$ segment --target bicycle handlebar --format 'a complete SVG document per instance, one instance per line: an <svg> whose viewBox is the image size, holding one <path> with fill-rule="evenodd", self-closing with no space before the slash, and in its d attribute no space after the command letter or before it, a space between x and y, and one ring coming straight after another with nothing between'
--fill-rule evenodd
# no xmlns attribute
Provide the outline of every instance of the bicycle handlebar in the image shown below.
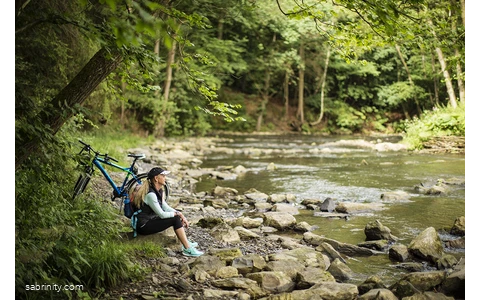
<svg viewBox="0 0 480 300"><path fill-rule="evenodd" d="M115 162L119 162L118 160L108 155L107 153L103 154L95 150L88 144L87 144L81 140L78 140L80 143L84 145L84 146L80 152L79 154L80 154L84 151L88 151L90 154L90 151L94 153L96 157L98 156L103 157L107 162L107 160L111 160Z"/></svg>

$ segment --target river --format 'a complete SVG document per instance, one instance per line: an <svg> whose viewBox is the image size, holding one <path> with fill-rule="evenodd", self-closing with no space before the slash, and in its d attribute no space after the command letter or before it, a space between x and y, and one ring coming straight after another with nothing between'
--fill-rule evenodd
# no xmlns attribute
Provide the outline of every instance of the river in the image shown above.
<svg viewBox="0 0 480 300"><path fill-rule="evenodd" d="M241 194L251 188L267 194L275 194L286 193L295 195L299 203L304 199L325 199L329 197L338 201L371 202L379 202L382 193L399 190L410 193L410 202L405 202L385 205L385 210L355 215L348 220L327 218L315 216L313 210L301 210L300 215L296 215L297 222L305 221L318 227L313 233L347 243L357 244L365 241L364 227L368 222L377 219L384 225L390 228L393 235L399 238L398 242L406 245L422 231L428 227L433 227L439 230L442 239L454 238L440 230L452 226L456 218L465 215L465 186L455 188L447 194L440 196L423 195L415 192L414 187L421 183L432 183L440 179L465 179L465 154L425 154L404 151L378 152L370 148L350 146L337 146L336 141L357 139L372 142L398 142L401 138L397 136L367 137L338 136L332 137L292 135L260 136L230 136L217 143L216 147L227 147L235 150L233 154L218 154L210 155L203 160L202 168L215 168L219 166L233 166L242 165L250 171L234 180L221 181L205 179L196 184L196 191L210 191L216 184L237 189ZM356 275L351 282L360 283L370 275L377 274L387 283L392 282L404 272L388 259L387 254L367 258L363 257L348 260L347 264ZM277 169L267 172L266 167L273 162ZM452 254L458 257L465 255L464 251L457 251Z"/></svg>

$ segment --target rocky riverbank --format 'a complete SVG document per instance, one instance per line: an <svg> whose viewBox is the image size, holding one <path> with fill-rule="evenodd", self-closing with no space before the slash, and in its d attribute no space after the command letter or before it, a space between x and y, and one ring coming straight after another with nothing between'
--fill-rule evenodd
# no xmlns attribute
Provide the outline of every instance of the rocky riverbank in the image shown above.
<svg viewBox="0 0 480 300"><path fill-rule="evenodd" d="M154 240L166 247L168 256L164 258L150 259L140 262L151 267L152 271L144 280L111 290L106 297L112 299L291 299L463 299L465 295L465 258L458 259L447 253L450 248L465 249L465 218L461 216L452 222L449 232L459 237L449 241L442 241L436 228L427 227L408 245L401 245L386 226L377 221L368 224L365 228L365 242L358 245L347 244L312 233L312 226L295 218L298 209L312 209L319 214L328 214L346 218L358 209L375 211L377 206L365 204L360 208L348 203L335 203L327 199L298 200L292 195L268 195L253 189L242 194L226 186L218 186L209 193L195 193L195 183L203 176L234 179L249 170L241 166L225 166L214 169L201 168L203 158L212 153L231 153L235 151L262 153L263 149L230 149L215 146L217 139L202 139L160 140L156 144L144 149L129 149L130 152L145 153L147 157L142 163L140 172L147 172L152 166L159 165L173 171L168 180L172 188L171 205L184 212L192 225L187 231L188 237L198 243L200 249L207 253L199 258L188 258L181 255L180 246L172 230L148 236L141 236L129 241ZM371 255L386 255L397 267L406 269L410 272L387 287L380 276L372 276L360 284L349 283L353 275L348 260ZM419 186L419 192L445 193L450 185L463 183L442 181L432 186ZM386 143L373 144L357 140L360 145L381 151L405 151L399 145ZM382 195L382 204L402 200L403 194L399 193ZM93 183L100 193L105 193L107 200L110 190L101 180ZM280 156L283 150L278 149L276 153L267 153ZM291 238L293 232L302 238ZM324 148L317 151L328 151Z"/></svg>

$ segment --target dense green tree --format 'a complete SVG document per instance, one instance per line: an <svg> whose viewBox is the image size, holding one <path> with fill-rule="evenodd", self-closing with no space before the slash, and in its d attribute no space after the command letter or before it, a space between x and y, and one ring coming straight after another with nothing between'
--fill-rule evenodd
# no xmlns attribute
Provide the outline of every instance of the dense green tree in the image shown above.
<svg viewBox="0 0 480 300"><path fill-rule="evenodd" d="M45 2L45 16L35 13L39 7L27 1L19 8L16 26L16 34L21 42L17 43L18 49L28 49L29 34L41 33L35 30L45 30L36 38L51 41L44 36L49 33L43 28L47 27L54 31L63 26L81 30L86 41L92 43L91 49L96 52L89 62L77 68L77 72L67 79L68 85L55 82L60 87L57 93L53 92L50 97L42 93L47 87L42 85L40 100L17 96L16 107L34 106L41 107L37 104L45 103L34 117L27 118L19 115L16 120L24 119L16 125L16 168L45 141L51 139L65 122L72 116L102 81L120 66L128 68L132 61L137 62L145 75L150 76L149 65L155 62L153 47L148 47L152 40L158 38L158 32L162 33L164 42L168 43L172 40L166 27L173 26L175 19L188 27L205 28L205 18L195 13L189 15L172 7L149 1L139 3L132 1L125 3L118 1L110 1L106 4L91 2L82 2L69 10L64 8L62 2ZM186 70L191 72L188 76L190 87L207 101L203 106L211 105L211 112L229 118L233 110L226 105L215 100L217 94L198 76L202 73L197 70ZM31 62L24 52L18 51L18 61L25 60L25 67ZM136 83L138 88L153 89L134 78L125 80ZM197 58L193 52L183 58L187 61ZM71 48L71 56L76 54L76 48ZM18 70L23 65L18 64ZM128 76L128 72L122 73Z"/></svg>
<svg viewBox="0 0 480 300"><path fill-rule="evenodd" d="M409 116L413 102L417 113L431 104L419 102L424 90L430 91L432 99L438 99L446 88L451 106L456 103L452 81L456 78L459 100L464 102L464 29L463 6L456 1L438 3L421 1L407 3L385 0L370 3L346 0L336 2L332 5L326 1L294 2L287 1L246 3L206 1L182 1L177 3L145 1L141 4L129 0L126 7L115 0L105 4L94 2L33 4L27 1L17 6L16 29L16 66L17 80L16 107L17 133L16 166L25 159L41 141L46 141L57 132L61 125L87 101L86 107L98 112L100 121L107 118L120 107L123 114L130 112L137 115L150 132L165 128L168 134L183 134L197 130L185 127L190 117L200 118L195 108L231 120L236 107L218 100L217 91L227 86L245 93L255 93L260 97L257 119L259 125L269 97L282 96L285 102L293 95L299 121L304 122L304 98L318 110L328 98L352 104L391 103L377 99L376 91L383 91L382 95L388 95L388 86L407 80L411 86L409 96L400 103L404 115ZM352 74L332 85L328 74L321 79L319 75L328 60L311 58L331 51L331 75L339 74L335 62L345 58L347 63L362 59L371 63L368 52L385 44L397 45L397 56L388 58L403 64L403 70L395 68L399 75L392 81L366 79L363 75L370 73L375 69L358 66L345 68L344 73L356 68ZM46 56L36 64L30 64L36 49L49 55L53 63L49 63ZM162 99L148 108L141 104L149 97ZM144 95L134 92L120 93L129 89L124 83L141 91ZM49 76L34 80L32 74L48 74ZM438 80L435 73L441 69L445 79ZM382 78L392 78L392 72L383 72ZM38 82L38 88L22 88ZM422 67L413 64L420 61L417 57L422 57ZM208 122L201 126L203 133L209 126ZM263 82L263 88L254 88L258 82ZM445 89L439 89L441 81L446 83ZM85 80L90 72L98 75ZM340 10L347 16L339 20ZM436 63L430 62L431 55L435 55ZM319 87L323 86L321 96L317 96ZM109 77L108 84L99 84ZM43 70L30 72L43 66ZM123 101L114 101L115 96Z"/></svg>

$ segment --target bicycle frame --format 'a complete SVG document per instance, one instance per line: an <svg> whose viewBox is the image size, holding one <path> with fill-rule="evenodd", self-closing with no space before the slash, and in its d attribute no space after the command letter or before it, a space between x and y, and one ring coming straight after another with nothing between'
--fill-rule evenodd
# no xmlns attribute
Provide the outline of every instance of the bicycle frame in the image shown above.
<svg viewBox="0 0 480 300"><path fill-rule="evenodd" d="M130 167L126 168L114 163L99 157L95 157L92 162L99 169L103 175L107 180L114 190L114 197L121 197L126 195L125 187L131 175L134 178L136 174L133 171L133 167L137 159L135 159ZM123 182L121 186L117 186L111 177L108 172L103 166L102 163L107 165L123 171L127 173Z"/></svg>

